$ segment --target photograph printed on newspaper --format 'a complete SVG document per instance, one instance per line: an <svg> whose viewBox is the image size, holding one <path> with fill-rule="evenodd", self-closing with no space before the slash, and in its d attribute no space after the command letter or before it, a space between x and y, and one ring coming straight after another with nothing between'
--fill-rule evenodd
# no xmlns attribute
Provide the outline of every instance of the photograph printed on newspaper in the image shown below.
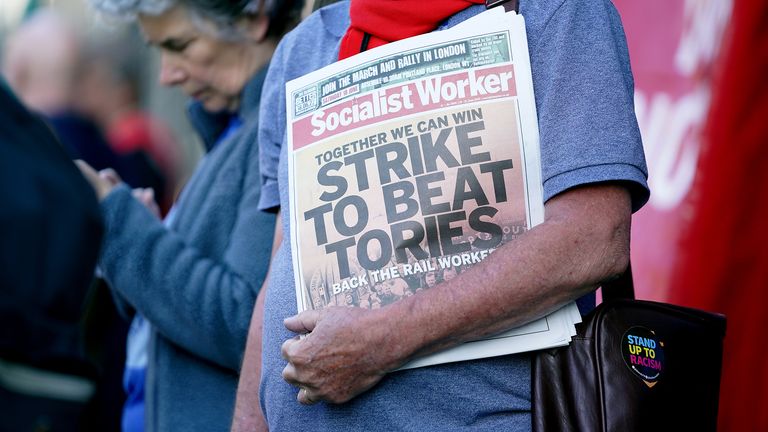
<svg viewBox="0 0 768 432"><path fill-rule="evenodd" d="M454 28L393 43L344 60L288 83L287 92L291 234L299 311L337 306L377 309L451 279L493 254L495 250L543 221L544 211L537 123L523 18L499 9L482 13ZM548 317L496 337L469 343L410 365L416 366L531 350L569 343L577 315L570 306Z"/></svg>

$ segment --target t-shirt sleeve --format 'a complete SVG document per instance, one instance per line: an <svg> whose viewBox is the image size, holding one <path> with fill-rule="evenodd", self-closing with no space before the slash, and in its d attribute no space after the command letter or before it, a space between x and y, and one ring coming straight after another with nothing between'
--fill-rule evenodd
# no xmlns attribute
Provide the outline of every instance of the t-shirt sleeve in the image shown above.
<svg viewBox="0 0 768 432"><path fill-rule="evenodd" d="M261 98L260 111L259 115L260 123L258 136L261 179L261 194L258 206L259 210L273 211L280 207L280 200L278 184L278 169L281 150L285 135L285 122L286 114L284 89L285 83L283 57L285 43L281 43L271 60Z"/></svg>
<svg viewBox="0 0 768 432"><path fill-rule="evenodd" d="M634 86L626 41L619 15L609 0L581 2L564 0L545 22L529 24L529 45L540 128L543 181L545 200L576 186L600 182L622 182L631 193L633 211L637 210L648 201L647 171L641 139L633 105Z"/></svg>

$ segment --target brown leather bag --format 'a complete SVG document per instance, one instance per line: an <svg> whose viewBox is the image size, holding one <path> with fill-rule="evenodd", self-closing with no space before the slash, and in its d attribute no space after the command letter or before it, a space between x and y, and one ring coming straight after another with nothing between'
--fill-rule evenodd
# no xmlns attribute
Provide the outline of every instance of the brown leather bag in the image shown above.
<svg viewBox="0 0 768 432"><path fill-rule="evenodd" d="M611 286L603 286L604 301L577 325L577 334L568 346L540 351L533 356L532 381L532 407L533 431L572 431L716 431L721 369L726 320L723 315L662 303L634 300L631 271Z"/></svg>

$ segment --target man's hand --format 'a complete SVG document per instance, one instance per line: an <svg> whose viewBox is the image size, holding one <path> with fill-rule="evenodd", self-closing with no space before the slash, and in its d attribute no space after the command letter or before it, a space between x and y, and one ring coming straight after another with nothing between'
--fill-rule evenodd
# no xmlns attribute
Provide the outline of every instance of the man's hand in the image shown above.
<svg viewBox="0 0 768 432"><path fill-rule="evenodd" d="M380 381L384 375L400 366L404 361L397 346L392 346L387 336L392 331L380 318L384 316L377 311L358 308L334 307L316 311L307 311L284 320L285 327L294 332L307 335L287 340L282 347L282 355L289 362L283 371L283 377L287 382L300 388L297 398L301 404L311 404L322 400L333 403L343 403L364 392Z"/></svg>

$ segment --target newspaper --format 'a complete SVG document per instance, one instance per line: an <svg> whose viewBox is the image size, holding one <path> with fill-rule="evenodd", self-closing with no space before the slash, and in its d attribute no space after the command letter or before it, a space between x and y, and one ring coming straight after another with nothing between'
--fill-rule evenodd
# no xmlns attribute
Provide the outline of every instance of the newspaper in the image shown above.
<svg viewBox="0 0 768 432"><path fill-rule="evenodd" d="M537 118L523 16L497 8L485 12L453 28L395 42L336 63L287 83L288 151L291 234L298 311L336 306L379 308L450 279L493 254L495 250L543 221L544 214ZM412 367L514 353L568 344L580 317L573 303L548 316L494 337L468 343L408 364Z"/></svg>

